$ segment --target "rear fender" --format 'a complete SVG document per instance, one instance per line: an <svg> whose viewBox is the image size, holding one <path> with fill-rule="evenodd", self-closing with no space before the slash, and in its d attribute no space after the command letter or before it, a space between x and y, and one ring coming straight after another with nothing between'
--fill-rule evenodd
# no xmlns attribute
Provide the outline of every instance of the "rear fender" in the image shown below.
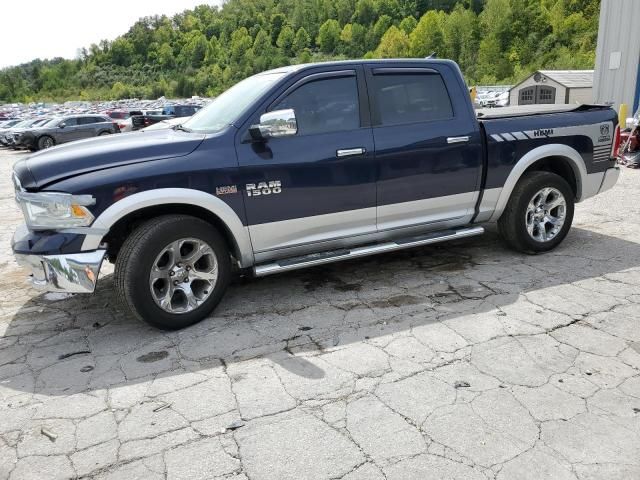
<svg viewBox="0 0 640 480"><path fill-rule="evenodd" d="M594 178L588 178L593 176L588 175L584 161L580 154L574 148L561 144L548 144L536 148L530 151L521 158L516 164L507 178L498 198L495 207L494 212L489 221L497 221L506 207L507 203L516 184L527 169L540 160L550 157L561 157L567 160L572 168L576 179L577 195L576 201L580 201L585 198L595 195L599 190L602 179L602 173L596 174Z"/></svg>

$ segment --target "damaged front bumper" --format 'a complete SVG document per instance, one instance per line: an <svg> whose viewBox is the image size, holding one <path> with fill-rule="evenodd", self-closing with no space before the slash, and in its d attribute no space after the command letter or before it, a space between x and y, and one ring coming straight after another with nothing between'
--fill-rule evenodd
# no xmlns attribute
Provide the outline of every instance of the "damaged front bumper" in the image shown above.
<svg viewBox="0 0 640 480"><path fill-rule="evenodd" d="M96 251L73 254L49 255L15 254L16 261L20 265L27 268L31 271L31 282L33 287L39 290L51 292L82 293L90 293L94 292L100 269L106 250L96 250Z"/></svg>

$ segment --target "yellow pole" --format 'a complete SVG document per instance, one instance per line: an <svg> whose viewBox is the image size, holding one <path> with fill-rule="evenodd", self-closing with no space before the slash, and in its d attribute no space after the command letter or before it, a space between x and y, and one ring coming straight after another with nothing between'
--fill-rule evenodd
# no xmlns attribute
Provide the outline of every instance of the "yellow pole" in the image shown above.
<svg viewBox="0 0 640 480"><path fill-rule="evenodd" d="M619 123L620 129L625 129L626 127L627 113L627 105L623 103L623 104L620 105L619 112Z"/></svg>

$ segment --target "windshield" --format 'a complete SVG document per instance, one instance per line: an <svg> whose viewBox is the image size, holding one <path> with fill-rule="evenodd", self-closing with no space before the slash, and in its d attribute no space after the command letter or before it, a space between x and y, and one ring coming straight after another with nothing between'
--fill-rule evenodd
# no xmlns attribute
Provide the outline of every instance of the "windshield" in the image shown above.
<svg viewBox="0 0 640 480"><path fill-rule="evenodd" d="M236 121L249 106L285 75L285 73L265 73L250 77L240 82L217 97L208 105L197 112L182 124L185 128L197 132L212 132L219 131Z"/></svg>

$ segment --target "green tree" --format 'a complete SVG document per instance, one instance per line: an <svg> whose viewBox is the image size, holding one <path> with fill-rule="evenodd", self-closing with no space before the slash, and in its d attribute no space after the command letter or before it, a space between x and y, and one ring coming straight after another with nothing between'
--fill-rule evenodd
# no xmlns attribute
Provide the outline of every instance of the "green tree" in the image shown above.
<svg viewBox="0 0 640 480"><path fill-rule="evenodd" d="M332 54L330 53L335 53L339 43L341 30L337 21L333 19L329 19L321 25L316 42L322 52Z"/></svg>
<svg viewBox="0 0 640 480"><path fill-rule="evenodd" d="M293 45L293 50L295 54L299 55L303 50L307 49L310 45L310 36L302 26L297 31L295 37Z"/></svg>
<svg viewBox="0 0 640 480"><path fill-rule="evenodd" d="M431 10L421 17L416 27L410 35L409 39L410 43L410 55L416 57L425 57L434 52L441 55L444 47L443 21L445 17L443 12L438 12Z"/></svg>
<svg viewBox="0 0 640 480"><path fill-rule="evenodd" d="M381 15L378 19L374 25L373 28L367 31L366 40L368 50L369 49L375 49L380 42L382 37L393 24L393 20L390 16L386 15Z"/></svg>
<svg viewBox="0 0 640 480"><path fill-rule="evenodd" d="M294 55L294 44L296 36L291 26L287 25L282 28L282 29L277 39L277 46L282 49L284 54L289 57Z"/></svg>
<svg viewBox="0 0 640 480"><path fill-rule="evenodd" d="M405 32L395 26L391 26L382 37L379 45L374 53L377 58L400 58L407 57L409 52L409 39Z"/></svg>
<svg viewBox="0 0 640 480"><path fill-rule="evenodd" d="M282 29L287 23L287 18L284 14L280 13L276 13L271 16L271 35L272 43L276 43L278 39Z"/></svg>
<svg viewBox="0 0 640 480"><path fill-rule="evenodd" d="M399 27L402 30L408 35L416 28L418 22L417 21L413 16L410 16L406 17L400 22Z"/></svg>
<svg viewBox="0 0 640 480"><path fill-rule="evenodd" d="M372 25L375 21L377 14L373 0L358 0L356 6L356 7L351 19L355 23L359 23L363 25Z"/></svg>

